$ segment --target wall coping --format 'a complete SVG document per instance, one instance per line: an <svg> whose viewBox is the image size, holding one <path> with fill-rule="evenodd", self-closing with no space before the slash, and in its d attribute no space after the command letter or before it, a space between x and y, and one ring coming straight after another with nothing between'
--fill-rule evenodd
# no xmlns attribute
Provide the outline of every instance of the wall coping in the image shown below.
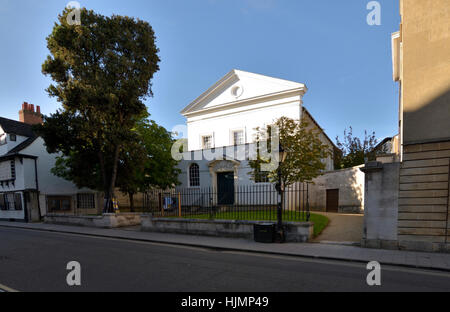
<svg viewBox="0 0 450 312"><path fill-rule="evenodd" d="M78 215L61 214L49 213L44 216L45 217L63 217L71 219L77 218L80 219L95 219L100 220L105 218L106 217L111 217L130 216L141 216L141 214L139 213L121 213L113 214L115 213L110 213L99 215L92 216L86 215L82 215L76 216Z"/></svg>
<svg viewBox="0 0 450 312"><path fill-rule="evenodd" d="M367 173L379 171L383 170L383 163L375 161L373 162L368 162L364 167L360 168L361 171L365 173Z"/></svg>
<svg viewBox="0 0 450 312"><path fill-rule="evenodd" d="M163 218L153 218L148 215L144 215L141 217L146 217L151 219L152 221L159 222L185 223L193 223L216 224L224 224L247 225L271 224L274 224L278 223L275 221L249 221L241 220L243 221L237 220L217 220L197 219ZM311 222L283 222L283 225L288 225L304 227L309 227L314 224Z"/></svg>

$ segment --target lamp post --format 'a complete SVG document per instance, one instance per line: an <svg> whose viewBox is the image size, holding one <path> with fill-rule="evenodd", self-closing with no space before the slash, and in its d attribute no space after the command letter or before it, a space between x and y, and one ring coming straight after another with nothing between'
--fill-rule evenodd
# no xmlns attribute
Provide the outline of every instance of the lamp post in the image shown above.
<svg viewBox="0 0 450 312"><path fill-rule="evenodd" d="M278 177L278 181L276 187L277 192L278 190L279 196L279 201L277 209L277 243L284 243L285 239L285 233L283 225L282 215L283 211L284 193L284 186L282 176L282 167L281 169L282 163L286 160L287 154L280 142L279 149L279 156Z"/></svg>

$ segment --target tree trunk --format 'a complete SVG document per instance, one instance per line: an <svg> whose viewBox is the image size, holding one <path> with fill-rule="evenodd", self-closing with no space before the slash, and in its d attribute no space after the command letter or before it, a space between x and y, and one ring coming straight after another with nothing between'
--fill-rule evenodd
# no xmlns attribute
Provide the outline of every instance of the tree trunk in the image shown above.
<svg viewBox="0 0 450 312"><path fill-rule="evenodd" d="M117 175L118 165L119 156L120 152L120 148L117 144L114 151L113 165L110 182L109 185L106 196L105 197L105 205L104 209L106 213L114 213L113 200L115 193L115 187Z"/></svg>
<svg viewBox="0 0 450 312"><path fill-rule="evenodd" d="M100 164L100 168L102 176L103 184L104 196L103 213L108 213L110 210L109 206L110 204L110 199L109 188L107 178L106 169L103 155L101 151L98 151L98 156Z"/></svg>
<svg viewBox="0 0 450 312"><path fill-rule="evenodd" d="M134 194L132 193L127 194L129 195L130 207L130 212L134 213Z"/></svg>

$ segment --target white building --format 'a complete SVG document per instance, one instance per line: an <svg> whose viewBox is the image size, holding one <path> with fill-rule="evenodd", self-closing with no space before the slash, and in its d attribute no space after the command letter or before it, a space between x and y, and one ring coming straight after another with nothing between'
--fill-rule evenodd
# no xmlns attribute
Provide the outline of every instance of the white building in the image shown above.
<svg viewBox="0 0 450 312"><path fill-rule="evenodd" d="M32 125L43 122L38 105L36 112L33 105L24 102L20 115L21 122L0 117L0 220L39 221L47 212L60 213L73 213L77 211L88 214L96 212L101 206L101 199L99 195L89 190L81 190L71 183L52 174L51 170L54 166L57 155L47 153L43 139L35 135L32 130Z"/></svg>
<svg viewBox="0 0 450 312"><path fill-rule="evenodd" d="M303 106L303 98L308 89L304 84L237 70L232 70L184 109L181 113L187 118L188 138L188 151L184 155L184 159L179 166L182 171L180 178L181 187L194 189L199 188L212 187L217 190L219 198L226 198L227 205L236 203L237 199L232 200L231 196L221 196L222 190L232 190L240 186L269 184L264 181L254 182L249 174L251 170L248 163L248 156L254 146L255 130L270 125L283 116L298 120L305 119L320 132L321 140L332 149L336 147L322 129ZM227 150L225 160L207 160L201 155L222 153L222 149ZM326 162L326 172L334 169L333 156L331 156L323 162ZM243 158L237 155L242 148L246 157Z"/></svg>

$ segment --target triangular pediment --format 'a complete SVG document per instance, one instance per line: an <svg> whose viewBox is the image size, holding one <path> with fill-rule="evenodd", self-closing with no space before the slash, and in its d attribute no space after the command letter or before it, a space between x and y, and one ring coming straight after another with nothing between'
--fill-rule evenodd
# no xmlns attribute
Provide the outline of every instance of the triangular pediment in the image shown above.
<svg viewBox="0 0 450 312"><path fill-rule="evenodd" d="M304 89L306 93L306 87L304 84L266 76L238 70L232 70L220 80L195 100L181 112L184 116L203 110L235 103L268 95L270 95L296 89Z"/></svg>

